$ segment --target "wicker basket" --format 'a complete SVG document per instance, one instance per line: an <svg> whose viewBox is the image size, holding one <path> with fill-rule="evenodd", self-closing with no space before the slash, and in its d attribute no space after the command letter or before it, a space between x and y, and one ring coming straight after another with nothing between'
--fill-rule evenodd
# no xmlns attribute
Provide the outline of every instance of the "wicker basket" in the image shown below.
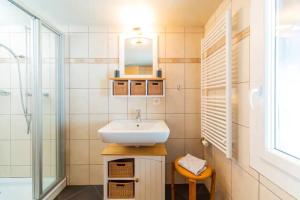
<svg viewBox="0 0 300 200"><path fill-rule="evenodd" d="M134 181L109 181L108 186L108 198L117 199L123 199L130 198L134 198Z"/></svg>
<svg viewBox="0 0 300 200"><path fill-rule="evenodd" d="M125 160L120 160L110 161L108 164L108 173L110 178L124 178L133 177L134 175L134 160L132 159L123 159Z"/></svg>
<svg viewBox="0 0 300 200"><path fill-rule="evenodd" d="M146 83L143 79L142 81L132 80L131 83L131 95L146 95Z"/></svg>
<svg viewBox="0 0 300 200"><path fill-rule="evenodd" d="M117 80L119 81L114 81L113 84L113 95L128 95L128 82L127 80L123 81L121 81Z"/></svg>
<svg viewBox="0 0 300 200"><path fill-rule="evenodd" d="M163 95L163 81L159 80L149 80L148 85L148 95Z"/></svg>

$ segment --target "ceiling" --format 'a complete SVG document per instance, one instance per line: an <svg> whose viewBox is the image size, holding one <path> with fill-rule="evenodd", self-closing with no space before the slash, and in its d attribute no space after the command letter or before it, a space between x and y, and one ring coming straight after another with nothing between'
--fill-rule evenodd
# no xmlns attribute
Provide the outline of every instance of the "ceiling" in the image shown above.
<svg viewBox="0 0 300 200"><path fill-rule="evenodd" d="M138 24L139 23L155 25L172 25L177 26L182 25L195 26L204 25L209 17L221 2L223 0L17 0L26 7L31 9L44 18L49 20L53 24L66 25L70 24L83 25L106 25L111 24L115 25L120 24Z"/></svg>

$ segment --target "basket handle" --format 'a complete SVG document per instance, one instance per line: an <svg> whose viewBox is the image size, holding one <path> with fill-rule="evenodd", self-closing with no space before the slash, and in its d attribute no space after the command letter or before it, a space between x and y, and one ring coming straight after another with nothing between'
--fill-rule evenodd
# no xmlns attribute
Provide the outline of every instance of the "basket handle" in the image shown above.
<svg viewBox="0 0 300 200"><path fill-rule="evenodd" d="M118 163L117 166L124 166L126 165L122 163Z"/></svg>
<svg viewBox="0 0 300 200"><path fill-rule="evenodd" d="M117 187L124 187L126 185L124 184L116 184Z"/></svg>

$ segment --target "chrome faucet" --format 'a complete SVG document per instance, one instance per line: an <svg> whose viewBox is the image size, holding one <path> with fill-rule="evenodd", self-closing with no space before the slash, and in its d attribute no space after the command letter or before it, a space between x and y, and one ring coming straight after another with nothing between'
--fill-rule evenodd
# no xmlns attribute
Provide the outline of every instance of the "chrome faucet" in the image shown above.
<svg viewBox="0 0 300 200"><path fill-rule="evenodd" d="M138 109L136 110L137 114L136 119L139 123L140 122L142 121L141 116L141 109Z"/></svg>

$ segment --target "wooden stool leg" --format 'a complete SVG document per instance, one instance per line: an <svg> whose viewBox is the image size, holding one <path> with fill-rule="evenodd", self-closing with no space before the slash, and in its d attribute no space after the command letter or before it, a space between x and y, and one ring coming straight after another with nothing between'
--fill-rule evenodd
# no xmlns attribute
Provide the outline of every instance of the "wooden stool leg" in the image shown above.
<svg viewBox="0 0 300 200"><path fill-rule="evenodd" d="M174 187L175 179L175 164L176 163L172 162L172 167L171 174L172 172L171 177L171 200L175 200L175 185Z"/></svg>
<svg viewBox="0 0 300 200"><path fill-rule="evenodd" d="M215 198L215 186L216 182L215 184L216 180L216 174L214 170L211 176L211 183L210 196L210 200L214 200Z"/></svg>
<svg viewBox="0 0 300 200"><path fill-rule="evenodd" d="M196 180L189 179L189 200L196 200Z"/></svg>

